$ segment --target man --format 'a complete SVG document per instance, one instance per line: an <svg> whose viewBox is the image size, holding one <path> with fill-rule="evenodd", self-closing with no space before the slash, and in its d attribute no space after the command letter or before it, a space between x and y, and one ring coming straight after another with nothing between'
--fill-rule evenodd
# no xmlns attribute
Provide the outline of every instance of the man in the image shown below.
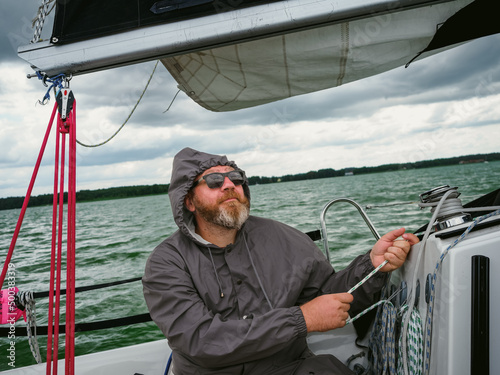
<svg viewBox="0 0 500 375"><path fill-rule="evenodd" d="M382 237L370 252L357 258L344 270L336 273L325 257L308 236L282 223L249 215L250 190L244 172L224 156L212 155L187 148L180 151L174 158L169 195L174 218L179 229L155 249L148 260L143 278L144 294L151 316L167 338L173 352L173 371L175 375L208 374L281 374L351 374L350 370L332 356L314 356L307 347L306 336L308 332L331 330L345 325L350 312L352 316L375 302L374 297L384 284L385 276L379 272L351 294L345 293L387 258L388 262L380 271L385 272L393 270L402 265L412 244L419 242L415 235L404 234L404 228L389 233ZM402 235L405 240L395 240Z"/></svg>

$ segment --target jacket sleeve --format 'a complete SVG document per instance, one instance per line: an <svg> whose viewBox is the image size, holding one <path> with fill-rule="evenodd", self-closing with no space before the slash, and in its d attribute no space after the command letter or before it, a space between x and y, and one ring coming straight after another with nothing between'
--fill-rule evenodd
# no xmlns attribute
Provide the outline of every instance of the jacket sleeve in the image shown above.
<svg viewBox="0 0 500 375"><path fill-rule="evenodd" d="M198 365L207 368L223 367L268 357L289 346L292 341L307 335L307 328L301 311L298 306L274 309L260 316L255 316L247 319L223 320L220 314L214 314L205 306L194 285L180 254L173 249L168 249L168 257L165 251L155 251L148 260L143 279L144 296L152 318L166 336L172 349L181 351Z"/></svg>

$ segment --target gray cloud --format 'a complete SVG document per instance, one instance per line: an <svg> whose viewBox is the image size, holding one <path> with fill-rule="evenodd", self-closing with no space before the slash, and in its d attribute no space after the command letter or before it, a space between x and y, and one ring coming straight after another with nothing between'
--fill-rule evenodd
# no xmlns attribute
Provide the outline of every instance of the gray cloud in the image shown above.
<svg viewBox="0 0 500 375"><path fill-rule="evenodd" d="M15 0L4 0L0 2L0 12L2 20L0 23L0 61L10 61L18 59L17 54L17 47L28 44L33 36L33 32L31 28L31 22L36 16L40 2L36 0L25 0L21 1Z"/></svg>

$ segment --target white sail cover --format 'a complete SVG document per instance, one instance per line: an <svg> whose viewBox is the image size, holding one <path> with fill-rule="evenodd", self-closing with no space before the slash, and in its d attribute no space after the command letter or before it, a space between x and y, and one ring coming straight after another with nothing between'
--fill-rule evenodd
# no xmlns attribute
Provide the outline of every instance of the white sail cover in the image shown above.
<svg viewBox="0 0 500 375"><path fill-rule="evenodd" d="M443 3L391 13L382 14L335 24L202 51L161 59L162 63L176 80L182 90L201 106L212 111L230 111L259 105L295 96L338 86L405 65L427 47L441 24L472 0L463 0Z"/></svg>
<svg viewBox="0 0 500 375"><path fill-rule="evenodd" d="M51 39L19 48L19 56L29 62L33 69L49 77L57 74L76 75L146 61L160 59L184 92L204 108L214 111L232 111L338 86L402 66L419 57L424 57L473 39L500 32L496 9L499 0L193 0L73 0L69 2L57 2L53 33Z"/></svg>

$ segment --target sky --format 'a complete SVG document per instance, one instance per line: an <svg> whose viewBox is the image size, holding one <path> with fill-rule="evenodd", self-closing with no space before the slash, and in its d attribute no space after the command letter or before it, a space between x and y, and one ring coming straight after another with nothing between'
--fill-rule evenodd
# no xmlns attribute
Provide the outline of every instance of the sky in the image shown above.
<svg viewBox="0 0 500 375"><path fill-rule="evenodd" d="M251 176L279 176L329 168L336 169L418 161L500 151L500 34L476 40L439 54L413 63L407 69L403 67L338 87L234 112L216 113L203 109L180 92L169 110L165 112L178 90L176 82L163 67L159 66L144 97L129 121L115 138L105 145L97 148L77 147L77 190L169 183L173 156L185 146L207 152L227 155ZM40 2L33 0L1 0L0 9L0 198L25 195L53 106L53 99L45 106L37 103L47 91L38 79L27 79L26 75L33 72L28 63L17 56L17 48L28 43L32 36L31 21L35 16ZM101 143L115 133L131 112L152 72L155 62L151 62L73 77L71 83L77 102L77 140L87 144ZM52 134L32 195L52 193L54 143Z"/></svg>

